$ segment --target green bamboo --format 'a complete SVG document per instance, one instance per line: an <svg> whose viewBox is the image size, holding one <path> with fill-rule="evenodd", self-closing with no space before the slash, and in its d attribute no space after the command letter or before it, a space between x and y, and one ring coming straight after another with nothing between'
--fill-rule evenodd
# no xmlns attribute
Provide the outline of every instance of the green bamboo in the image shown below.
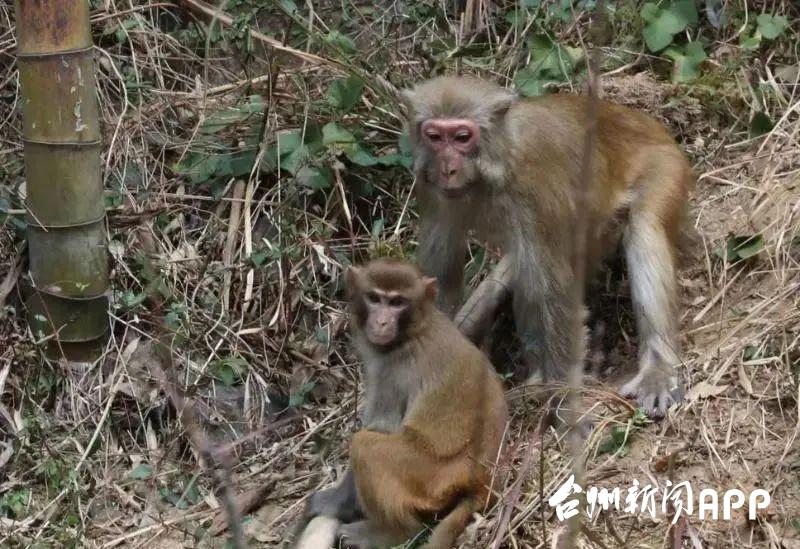
<svg viewBox="0 0 800 549"><path fill-rule="evenodd" d="M29 324L35 336L48 338L50 350L84 358L100 348L108 329L108 266L103 189L100 167L101 143L88 5L88 0L16 0L18 50L17 54L23 113L23 136L26 172L28 238L32 291L26 301Z"/></svg>

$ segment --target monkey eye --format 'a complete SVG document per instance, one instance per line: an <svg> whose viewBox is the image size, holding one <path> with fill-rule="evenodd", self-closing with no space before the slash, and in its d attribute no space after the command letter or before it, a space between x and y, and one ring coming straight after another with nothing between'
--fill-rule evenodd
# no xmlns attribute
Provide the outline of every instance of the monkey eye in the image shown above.
<svg viewBox="0 0 800 549"><path fill-rule="evenodd" d="M472 136L469 132L460 132L462 133L458 133L455 137L455 141L459 143L465 144L469 142Z"/></svg>
<svg viewBox="0 0 800 549"><path fill-rule="evenodd" d="M380 297L377 293L373 292L367 292L366 297L367 301L372 304L376 304L380 302Z"/></svg>
<svg viewBox="0 0 800 549"><path fill-rule="evenodd" d="M405 298L399 296L395 296L389 299L389 306L397 308L404 307L407 303Z"/></svg>
<svg viewBox="0 0 800 549"><path fill-rule="evenodd" d="M428 132L427 134L426 132L426 137L432 142L436 143L441 141L441 135L437 133L433 132Z"/></svg>

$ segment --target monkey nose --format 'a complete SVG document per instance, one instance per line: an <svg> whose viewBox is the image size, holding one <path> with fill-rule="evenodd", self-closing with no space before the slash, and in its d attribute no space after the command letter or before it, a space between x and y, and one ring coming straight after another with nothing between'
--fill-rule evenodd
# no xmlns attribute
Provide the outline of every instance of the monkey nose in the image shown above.
<svg viewBox="0 0 800 549"><path fill-rule="evenodd" d="M441 170L441 175L446 178L450 178L456 175L457 171L458 170L454 167L447 166L443 166Z"/></svg>

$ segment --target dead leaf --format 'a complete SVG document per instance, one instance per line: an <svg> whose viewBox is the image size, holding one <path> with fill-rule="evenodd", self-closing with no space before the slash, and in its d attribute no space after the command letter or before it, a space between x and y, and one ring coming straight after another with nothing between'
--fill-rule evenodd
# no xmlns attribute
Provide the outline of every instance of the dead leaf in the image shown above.
<svg viewBox="0 0 800 549"><path fill-rule="evenodd" d="M748 395L753 395L753 390L752 383L747 374L744 368L744 365L740 362L738 366L738 373L739 381L741 385Z"/></svg>
<svg viewBox="0 0 800 549"><path fill-rule="evenodd" d="M728 389L729 385L713 385L705 381L701 381L701 382L693 386L687 394L687 401L693 402L699 399L705 399L722 394L724 392Z"/></svg>

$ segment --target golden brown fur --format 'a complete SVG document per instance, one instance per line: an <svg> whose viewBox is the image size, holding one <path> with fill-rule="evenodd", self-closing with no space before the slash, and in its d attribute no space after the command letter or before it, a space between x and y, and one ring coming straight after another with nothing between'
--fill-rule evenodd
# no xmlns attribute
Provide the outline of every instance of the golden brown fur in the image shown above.
<svg viewBox="0 0 800 549"><path fill-rule="evenodd" d="M606 250L616 250L616 239L623 237L639 331L639 374L621 389L649 412L660 416L682 395L676 368L680 362L677 332L677 299L676 252L689 192L694 180L688 162L662 124L643 113L601 100L599 107L587 212L575 212L575 191L581 180L582 149L586 128L587 98L561 94L523 100L493 83L467 78L443 77L425 82L407 92L410 136L414 150L421 223L419 262L425 272L441 281L440 306L452 316L461 301L465 242L469 230L499 246L510 255L516 277L513 288L515 318L528 364L538 368L546 381L563 379L569 359L569 287L576 283L570 265L576 215L588 215L587 271L591 273L600 263ZM464 155L462 173L442 179L439 158L419 130L424 122L472 119L481 133L476 149ZM462 191L455 199L453 189Z"/></svg>
<svg viewBox="0 0 800 549"><path fill-rule="evenodd" d="M310 513L351 517L338 531L346 543L355 547L381 546L400 543L421 532L426 524L440 518L425 548L449 549L474 513L489 503L494 469L508 416L502 387L488 359L458 331L451 321L434 306L436 284L411 264L389 260L378 260L347 273L352 309L361 313L353 317L352 328L357 351L364 364L365 401L363 413L364 428L355 435L351 449L351 473L339 487L319 493ZM389 302L401 296L409 300L406 308L386 305L387 310L413 319L397 335L401 343L389 346L373 344L365 332L371 314L380 314L381 304L361 308L360 302L369 292L377 292ZM345 492L356 489L358 511L336 508L353 499Z"/></svg>

